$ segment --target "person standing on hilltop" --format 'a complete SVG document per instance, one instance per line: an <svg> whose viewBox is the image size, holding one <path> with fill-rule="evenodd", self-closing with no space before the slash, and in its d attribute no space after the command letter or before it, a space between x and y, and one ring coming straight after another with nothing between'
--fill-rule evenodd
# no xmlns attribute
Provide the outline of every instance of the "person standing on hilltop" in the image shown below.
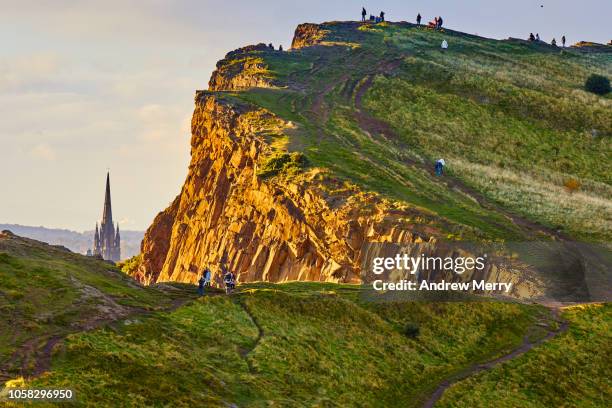
<svg viewBox="0 0 612 408"><path fill-rule="evenodd" d="M385 17L384 19L385 14L384 11L381 11L380 14L380 21L383 22L385 21Z"/></svg>
<svg viewBox="0 0 612 408"><path fill-rule="evenodd" d="M416 18L417 26L420 26L421 25L421 21L422 17L421 17L420 13L418 13Z"/></svg>
<svg viewBox="0 0 612 408"><path fill-rule="evenodd" d="M439 16L438 19L438 28L441 29L442 29L443 24L443 20L441 16Z"/></svg>
<svg viewBox="0 0 612 408"><path fill-rule="evenodd" d="M562 46L565 47L566 42L566 38L564 34L561 39L562 43Z"/></svg>
<svg viewBox="0 0 612 408"><path fill-rule="evenodd" d="M362 18L362 22L365 22L366 20L366 15L367 13L365 7L362 7L362 13L361 11Z"/></svg>
<svg viewBox="0 0 612 408"><path fill-rule="evenodd" d="M540 40L540 38L539 33L536 33L535 41L536 40L538 43Z"/></svg>

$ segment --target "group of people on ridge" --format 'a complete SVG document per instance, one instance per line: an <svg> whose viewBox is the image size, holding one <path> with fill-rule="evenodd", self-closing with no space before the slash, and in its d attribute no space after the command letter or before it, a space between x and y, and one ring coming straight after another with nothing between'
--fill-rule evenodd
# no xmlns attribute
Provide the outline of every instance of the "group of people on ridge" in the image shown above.
<svg viewBox="0 0 612 408"><path fill-rule="evenodd" d="M442 28L443 22L443 18L440 16L436 17L435 16L434 20L429 22L428 25L429 28L432 28L437 30ZM420 13L417 17L418 21L419 19L418 25L420 25Z"/></svg>
<svg viewBox="0 0 612 408"><path fill-rule="evenodd" d="M528 40L531 41L536 42L540 42L541 40L538 32L537 34L536 32L535 37L533 33L530 33ZM564 34L561 38L562 46L563 47L565 47L566 43L566 38ZM555 38L553 38L551 42L552 47L553 46L557 46L557 42Z"/></svg>
<svg viewBox="0 0 612 408"><path fill-rule="evenodd" d="M275 49L272 43L270 43L269 42L268 47L270 50L275 50ZM283 49L282 45L283 44L279 45L279 47L278 51L283 51Z"/></svg>
<svg viewBox="0 0 612 408"><path fill-rule="evenodd" d="M224 265L221 265L221 270L223 274L223 281L227 294L231 294L234 289L236 284L236 276L230 271L226 269ZM211 273L210 268L206 267L198 281L198 294L203 297L206 287L211 287Z"/></svg>
<svg viewBox="0 0 612 408"><path fill-rule="evenodd" d="M428 27L435 29L441 29L443 24L443 18L440 16L436 16L434 20L428 23ZM369 21L377 23L385 21L385 12L381 11L378 17L370 14L368 22ZM362 8L361 14L362 18L361 22L367 22L366 18L367 12L364 6ZM417 25L420 26L421 24L422 16L418 12L416 19Z"/></svg>
<svg viewBox="0 0 612 408"><path fill-rule="evenodd" d="M371 15L369 17L369 21L372 21L376 23L383 22L385 21L385 12L381 11L378 17ZM362 22L366 22L366 18L367 12L365 8L366 7L362 7L362 13L361 11L362 18Z"/></svg>

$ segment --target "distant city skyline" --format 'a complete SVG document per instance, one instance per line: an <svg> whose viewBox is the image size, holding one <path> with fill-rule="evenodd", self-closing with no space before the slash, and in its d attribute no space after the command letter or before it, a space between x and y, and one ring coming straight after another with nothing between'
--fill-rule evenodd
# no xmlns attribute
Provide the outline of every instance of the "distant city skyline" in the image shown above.
<svg viewBox="0 0 612 408"><path fill-rule="evenodd" d="M359 19L362 5L372 15L384 10L389 21L413 21L418 12L427 21L440 14L449 28L498 39L510 37L526 38L532 31L546 41L566 35L569 44L584 40L606 43L612 39L609 18L612 13L612 1L555 2L518 0L510 2L470 1L313 1L290 4L279 1L240 1L229 3L206 1L84 1L58 0L53 2L0 0L0 176L2 192L0 202L0 222L85 231L101 219L103 194L107 167L112 177L114 215L122 230L144 230L178 193L186 175L189 157L190 125L194 91L205 88L215 64L225 53L241 46L261 42L289 47L294 30L298 23Z"/></svg>

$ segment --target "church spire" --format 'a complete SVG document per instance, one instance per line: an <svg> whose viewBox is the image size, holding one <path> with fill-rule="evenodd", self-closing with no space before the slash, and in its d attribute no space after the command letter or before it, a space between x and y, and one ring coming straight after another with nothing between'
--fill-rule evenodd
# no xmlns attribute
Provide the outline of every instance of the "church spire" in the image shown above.
<svg viewBox="0 0 612 408"><path fill-rule="evenodd" d="M120 236L118 224L116 230L112 215L110 184L110 176L107 171L106 184L104 206L102 218L99 229L97 224L94 239L94 255L101 255L103 259L117 262L121 259L120 242Z"/></svg>
<svg viewBox="0 0 612 408"><path fill-rule="evenodd" d="M106 185L105 197L103 215L101 224L104 225L108 224L113 225L112 216L111 200L110 187L110 181L109 172L107 172Z"/></svg>

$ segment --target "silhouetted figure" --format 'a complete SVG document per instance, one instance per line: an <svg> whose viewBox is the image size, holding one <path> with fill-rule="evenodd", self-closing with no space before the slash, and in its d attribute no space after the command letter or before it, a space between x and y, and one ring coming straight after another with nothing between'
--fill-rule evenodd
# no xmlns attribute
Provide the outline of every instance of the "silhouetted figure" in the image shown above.
<svg viewBox="0 0 612 408"><path fill-rule="evenodd" d="M362 7L362 13L361 11L362 18L362 22L365 22L366 20L366 15L367 13L365 7Z"/></svg>
<svg viewBox="0 0 612 408"><path fill-rule="evenodd" d="M557 45L556 39L554 37L551 42L551 45L556 47Z"/></svg>
<svg viewBox="0 0 612 408"><path fill-rule="evenodd" d="M445 165L445 163L444 159L440 159L436 161L435 166L435 174L438 176L442 176L443 174L443 169Z"/></svg>
<svg viewBox="0 0 612 408"><path fill-rule="evenodd" d="M268 47L270 47L268 48L274 50L274 47L272 43L269 43Z"/></svg>
<svg viewBox="0 0 612 408"><path fill-rule="evenodd" d="M385 15L384 11L381 11L380 14L380 21L383 22L385 21L384 17Z"/></svg>
<svg viewBox="0 0 612 408"><path fill-rule="evenodd" d="M283 49L282 45L283 44L279 45L279 51L283 51Z"/></svg>
<svg viewBox="0 0 612 408"><path fill-rule="evenodd" d="M536 41L538 41L539 43L540 39L539 33L536 33L536 38L535 36Z"/></svg>
<svg viewBox="0 0 612 408"><path fill-rule="evenodd" d="M441 16L439 16L438 19L438 28L441 29L443 25L443 20Z"/></svg>
<svg viewBox="0 0 612 408"><path fill-rule="evenodd" d="M421 22L421 18L422 18L420 14L421 13L417 14L416 21L418 26L420 26Z"/></svg>
<svg viewBox="0 0 612 408"><path fill-rule="evenodd" d="M530 33L529 37L529 41L535 41L535 37L533 33Z"/></svg>
<svg viewBox="0 0 612 408"><path fill-rule="evenodd" d="M565 47L566 43L566 38L564 34L561 39L562 43L562 46Z"/></svg>

